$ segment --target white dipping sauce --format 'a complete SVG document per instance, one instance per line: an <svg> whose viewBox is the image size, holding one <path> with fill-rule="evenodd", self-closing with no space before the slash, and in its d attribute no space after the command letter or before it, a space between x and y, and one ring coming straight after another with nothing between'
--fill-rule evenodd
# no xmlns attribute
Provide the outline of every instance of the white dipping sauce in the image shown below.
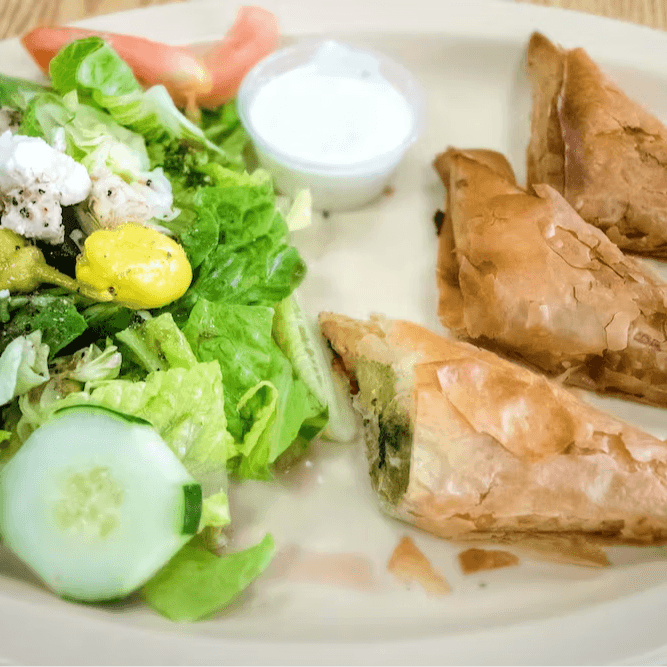
<svg viewBox="0 0 667 667"><path fill-rule="evenodd" d="M337 167L350 166L379 157L403 147L414 131L414 121L412 108L402 94L379 73L379 59L371 54L355 51L331 41L324 43L309 63L272 77L257 90L249 107L249 119L257 135L272 149L297 160Z"/></svg>

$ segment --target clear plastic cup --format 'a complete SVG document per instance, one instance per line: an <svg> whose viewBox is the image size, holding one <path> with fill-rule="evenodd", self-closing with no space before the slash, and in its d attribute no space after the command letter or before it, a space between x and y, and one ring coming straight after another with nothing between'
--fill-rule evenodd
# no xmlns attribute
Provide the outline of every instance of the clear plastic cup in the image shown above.
<svg viewBox="0 0 667 667"><path fill-rule="evenodd" d="M385 188L408 148L421 133L424 121L424 96L420 85L407 69L386 56L365 48L331 40L307 40L279 50L257 64L243 80L237 97L239 116L254 145L260 165L271 173L278 189L291 197L304 188L310 189L314 209L347 210L358 208L379 196ZM316 159L305 159L283 145L278 147L267 138L253 122L251 110L258 92L275 77L308 63L313 63L325 47L342 54L339 62L334 63L337 76L349 76L358 81L367 73L361 70L372 69L394 88L403 97L411 112L411 127L404 136L388 137L385 145L392 146L362 160L343 163L328 159L325 151Z"/></svg>

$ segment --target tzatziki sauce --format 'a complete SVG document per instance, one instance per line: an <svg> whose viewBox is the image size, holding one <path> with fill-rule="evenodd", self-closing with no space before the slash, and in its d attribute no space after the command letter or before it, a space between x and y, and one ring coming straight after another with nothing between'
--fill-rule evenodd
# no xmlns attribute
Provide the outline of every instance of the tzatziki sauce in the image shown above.
<svg viewBox="0 0 667 667"><path fill-rule="evenodd" d="M323 43L310 61L272 77L257 90L248 109L249 119L257 136L271 149L298 161L341 168L367 162L402 149L414 131L415 121L412 108L405 98L380 72L380 60L371 53L358 51L333 41Z"/></svg>

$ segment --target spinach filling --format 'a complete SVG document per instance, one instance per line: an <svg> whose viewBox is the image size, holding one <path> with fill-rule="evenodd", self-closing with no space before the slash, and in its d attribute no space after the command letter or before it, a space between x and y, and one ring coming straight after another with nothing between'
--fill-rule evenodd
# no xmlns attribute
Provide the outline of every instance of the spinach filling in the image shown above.
<svg viewBox="0 0 667 667"><path fill-rule="evenodd" d="M396 392L396 375L391 366L368 360L360 360L357 365L356 374L359 387L356 404L364 416L364 425L370 476L373 487L381 499L394 506L398 503L408 487L413 433L410 418L410 397Z"/></svg>

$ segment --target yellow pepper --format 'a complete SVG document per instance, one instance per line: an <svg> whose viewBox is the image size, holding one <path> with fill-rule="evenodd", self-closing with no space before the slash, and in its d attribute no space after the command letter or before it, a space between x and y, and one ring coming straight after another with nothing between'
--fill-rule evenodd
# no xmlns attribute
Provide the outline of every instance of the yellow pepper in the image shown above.
<svg viewBox="0 0 667 667"><path fill-rule="evenodd" d="M9 228L0 228L0 289L6 289L13 293L27 293L36 289L43 283L50 283L98 301L109 301L113 299L108 292L96 290L89 285L77 281L47 264L43 254L38 248L30 244L22 237Z"/></svg>
<svg viewBox="0 0 667 667"><path fill-rule="evenodd" d="M101 290L107 290L113 295L115 300L135 309L146 309L162 307L174 301L184 294L192 280L192 270L184 251L178 243L164 234L136 223L127 222L115 228L97 230L87 237L82 255L76 263L76 278Z"/></svg>

